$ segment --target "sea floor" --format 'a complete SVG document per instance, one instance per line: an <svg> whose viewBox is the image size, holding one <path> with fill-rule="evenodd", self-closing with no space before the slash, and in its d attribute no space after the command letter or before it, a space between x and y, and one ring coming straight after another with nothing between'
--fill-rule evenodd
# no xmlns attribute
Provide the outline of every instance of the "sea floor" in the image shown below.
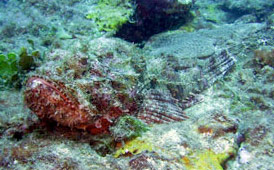
<svg viewBox="0 0 274 170"><path fill-rule="evenodd" d="M24 87L4 89L0 91L0 169L102 169L143 169L160 170L164 169L211 170L253 170L257 169L264 170L273 170L274 144L274 70L273 64L274 60L274 29L269 20L257 22L250 22L243 17L241 21L228 23L222 10L216 19L220 20L218 24L208 23L210 28L202 28L186 34L200 35L214 40L214 48L226 50L235 60L235 64L225 77L215 83L211 87L199 94L200 102L184 110L188 119L181 122L162 124L149 124L149 129L140 136L134 139L116 142L109 134L93 136L86 132L78 131L71 131L71 129L57 126L53 128L39 124L39 119L26 106L24 102ZM73 1L61 3L56 1L33 1L29 2L12 0L0 2L0 16L1 40L0 49L3 54L11 51L18 52L21 47L31 48L44 53L59 47L63 49L69 48L72 43L75 50L77 42L86 42L101 36L97 30L93 30L91 22L81 16L89 11L88 6L93 5L94 1ZM198 7L205 11L204 4L212 1L197 1ZM57 29L57 34L53 37L50 33L51 29ZM73 39L74 34L79 37ZM207 12L212 15L208 8Z"/></svg>

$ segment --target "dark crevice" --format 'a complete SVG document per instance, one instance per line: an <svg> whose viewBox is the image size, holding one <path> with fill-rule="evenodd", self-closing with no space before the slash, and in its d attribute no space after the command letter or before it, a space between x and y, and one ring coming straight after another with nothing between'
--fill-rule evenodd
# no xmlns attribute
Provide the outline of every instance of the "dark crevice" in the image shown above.
<svg viewBox="0 0 274 170"><path fill-rule="evenodd" d="M164 31L178 29L182 25L193 19L193 17L189 11L191 6L189 5L184 5L180 4L176 1L158 0L149 0L151 1L143 0L136 0L136 4L137 6L133 17L136 22L129 22L123 25L117 32L115 36L123 39L127 41L136 43L140 43L149 39L153 35Z"/></svg>

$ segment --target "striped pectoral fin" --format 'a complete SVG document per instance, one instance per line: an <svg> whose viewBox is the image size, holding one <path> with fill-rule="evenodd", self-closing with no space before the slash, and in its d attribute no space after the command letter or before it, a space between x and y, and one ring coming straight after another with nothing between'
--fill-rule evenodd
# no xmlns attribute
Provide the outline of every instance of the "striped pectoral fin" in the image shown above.
<svg viewBox="0 0 274 170"><path fill-rule="evenodd" d="M141 110L138 114L138 118L143 120L144 121L149 124L152 123L166 123L173 122L182 121L188 118L183 111L178 105L178 101L169 95L164 95L158 92L154 91L149 93L145 99L143 104L143 108Z"/></svg>
<svg viewBox="0 0 274 170"><path fill-rule="evenodd" d="M224 49L221 53L212 58L209 64L209 67L204 70L203 71L205 75L206 80L209 86L213 84L216 81L224 77L225 74L232 69L233 65L235 64L235 60L233 56L232 56L225 50Z"/></svg>

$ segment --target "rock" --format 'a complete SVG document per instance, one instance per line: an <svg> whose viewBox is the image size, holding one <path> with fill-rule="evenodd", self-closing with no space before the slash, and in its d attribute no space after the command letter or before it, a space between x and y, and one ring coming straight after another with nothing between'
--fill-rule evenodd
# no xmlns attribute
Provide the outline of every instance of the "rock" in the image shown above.
<svg viewBox="0 0 274 170"><path fill-rule="evenodd" d="M235 0L225 0L223 4L223 8L230 11L231 13L231 15L241 17L242 15L251 14L255 14L253 13L257 14L255 15L258 21L262 21L265 20L265 17L263 17L273 13L271 12L274 6L274 2L271 0L251 0L253 1L247 0L243 0L239 1Z"/></svg>
<svg viewBox="0 0 274 170"><path fill-rule="evenodd" d="M272 6L273 8L274 2L271 0L251 0L253 1L247 0L238 1L232 0L226 0L224 3L225 7L231 10L237 11L243 13L249 13L257 11L261 11L266 9L268 8L269 10Z"/></svg>

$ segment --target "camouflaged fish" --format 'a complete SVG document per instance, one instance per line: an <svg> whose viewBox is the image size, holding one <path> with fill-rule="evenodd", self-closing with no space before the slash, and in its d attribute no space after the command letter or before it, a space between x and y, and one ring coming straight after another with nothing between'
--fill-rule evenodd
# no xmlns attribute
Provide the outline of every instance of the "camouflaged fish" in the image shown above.
<svg viewBox="0 0 274 170"><path fill-rule="evenodd" d="M41 119L49 119L55 121L60 125L78 129L82 129L92 134L96 134L108 132L110 126L114 124L115 120L122 115L130 115L138 117L147 123L165 123L185 120L187 117L183 111L186 108L191 106L195 101L194 95L207 88L220 78L224 76L234 63L234 59L228 55L228 51L217 51L213 40L182 33L179 35L160 35L152 38L142 50L131 44L119 39L111 38L101 38L87 42L76 42L72 49L68 50L62 50L58 49L48 54L48 61L35 70L35 72L30 74L26 82L25 97L25 101L28 107ZM85 50L75 49L85 45Z"/></svg>

